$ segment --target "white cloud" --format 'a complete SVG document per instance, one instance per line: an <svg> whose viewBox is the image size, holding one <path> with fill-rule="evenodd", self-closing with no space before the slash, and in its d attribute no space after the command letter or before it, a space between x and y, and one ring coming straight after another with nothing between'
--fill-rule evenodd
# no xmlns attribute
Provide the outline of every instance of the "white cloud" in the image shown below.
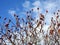
<svg viewBox="0 0 60 45"><path fill-rule="evenodd" d="M46 2L45 1L44 6L45 11L46 9L50 12L54 12L52 11L56 10L57 4L54 2Z"/></svg>
<svg viewBox="0 0 60 45"><path fill-rule="evenodd" d="M15 13L16 15L16 11L12 10L9 10L8 13L13 16Z"/></svg>
<svg viewBox="0 0 60 45"><path fill-rule="evenodd" d="M40 7L41 4L40 1L36 1L31 5L38 7Z"/></svg>
<svg viewBox="0 0 60 45"><path fill-rule="evenodd" d="M25 1L23 4L24 9L25 8L29 8L30 6L30 2L29 1Z"/></svg>
<svg viewBox="0 0 60 45"><path fill-rule="evenodd" d="M42 3L38 0L32 3L33 7L35 13L39 13L38 12L37 8L39 8L39 12L42 12L41 4Z"/></svg>

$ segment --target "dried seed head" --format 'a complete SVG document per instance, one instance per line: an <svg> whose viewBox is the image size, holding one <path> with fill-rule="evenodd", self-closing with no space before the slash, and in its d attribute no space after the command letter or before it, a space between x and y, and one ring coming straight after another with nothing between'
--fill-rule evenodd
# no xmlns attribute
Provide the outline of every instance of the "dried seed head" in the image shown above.
<svg viewBox="0 0 60 45"><path fill-rule="evenodd" d="M54 14L55 16L55 11Z"/></svg>
<svg viewBox="0 0 60 45"><path fill-rule="evenodd" d="M5 27L8 27L9 26L8 22L6 25L5 23Z"/></svg>
<svg viewBox="0 0 60 45"><path fill-rule="evenodd" d="M31 14L31 11L30 12Z"/></svg>
<svg viewBox="0 0 60 45"><path fill-rule="evenodd" d="M39 8L36 9L39 10Z"/></svg>
<svg viewBox="0 0 60 45"><path fill-rule="evenodd" d="M51 22L53 22L53 17L51 17Z"/></svg>
<svg viewBox="0 0 60 45"><path fill-rule="evenodd" d="M28 45L32 45L33 44L29 42Z"/></svg>
<svg viewBox="0 0 60 45"><path fill-rule="evenodd" d="M41 12L40 17L44 18L44 16Z"/></svg>
<svg viewBox="0 0 60 45"><path fill-rule="evenodd" d="M20 20L20 18L17 19Z"/></svg>
<svg viewBox="0 0 60 45"><path fill-rule="evenodd" d="M11 22L10 18L9 21L10 22Z"/></svg>
<svg viewBox="0 0 60 45"><path fill-rule="evenodd" d="M60 24L60 23L58 23L57 25L59 28Z"/></svg>
<svg viewBox="0 0 60 45"><path fill-rule="evenodd" d="M58 16L58 13L57 14Z"/></svg>
<svg viewBox="0 0 60 45"><path fill-rule="evenodd" d="M48 36L46 33L46 38L47 40Z"/></svg>
<svg viewBox="0 0 60 45"><path fill-rule="evenodd" d="M11 36L10 34L9 39L11 39L12 35Z"/></svg>
<svg viewBox="0 0 60 45"><path fill-rule="evenodd" d="M8 32L11 32L9 29Z"/></svg>
<svg viewBox="0 0 60 45"><path fill-rule="evenodd" d="M26 13L28 14L30 12L27 11Z"/></svg>
<svg viewBox="0 0 60 45"><path fill-rule="evenodd" d="M18 16L17 15L17 17L18 17Z"/></svg>
<svg viewBox="0 0 60 45"><path fill-rule="evenodd" d="M41 20L39 23L40 24L42 24Z"/></svg>
<svg viewBox="0 0 60 45"><path fill-rule="evenodd" d="M17 14L14 14L14 18L16 15Z"/></svg>
<svg viewBox="0 0 60 45"><path fill-rule="evenodd" d="M1 15L0 18L1 20Z"/></svg>
<svg viewBox="0 0 60 45"><path fill-rule="evenodd" d="M4 18L5 21L7 18Z"/></svg>
<svg viewBox="0 0 60 45"><path fill-rule="evenodd" d="M51 29L50 32L51 35L53 35L54 30Z"/></svg>
<svg viewBox="0 0 60 45"><path fill-rule="evenodd" d="M59 18L59 15L57 15L56 18Z"/></svg>
<svg viewBox="0 0 60 45"><path fill-rule="evenodd" d="M44 21L44 15L42 14L40 14L40 20Z"/></svg>
<svg viewBox="0 0 60 45"><path fill-rule="evenodd" d="M24 21L24 19L22 18L23 23Z"/></svg>
<svg viewBox="0 0 60 45"><path fill-rule="evenodd" d="M48 13L48 10L46 10L46 13Z"/></svg>
<svg viewBox="0 0 60 45"><path fill-rule="evenodd" d="M60 10L57 11L60 12Z"/></svg>
<svg viewBox="0 0 60 45"><path fill-rule="evenodd" d="M32 10L33 12L33 9Z"/></svg>

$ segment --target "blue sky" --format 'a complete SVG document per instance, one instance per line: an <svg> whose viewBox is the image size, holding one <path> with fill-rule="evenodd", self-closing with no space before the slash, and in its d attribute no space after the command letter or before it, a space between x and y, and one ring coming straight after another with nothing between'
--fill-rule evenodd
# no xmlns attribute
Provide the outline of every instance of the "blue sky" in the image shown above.
<svg viewBox="0 0 60 45"><path fill-rule="evenodd" d="M15 20L13 15L16 14L19 15L20 18L22 18L22 17L25 18L26 17L26 11L28 11L31 10L33 7L34 11L33 10L34 13L33 16L39 17L37 15L39 15L37 14L39 12L37 11L37 7L39 7L40 9L39 11L40 11L40 13L42 13L45 14L45 11L48 10L48 14L47 13L46 20L45 21L48 24L44 27L44 29L47 29L48 25L50 24L50 19L53 16L53 12L56 12L57 10L60 9L60 0L0 0L0 15L2 18L0 19L0 24L2 24L3 20L4 17L7 17L9 19L10 18L12 21L15 22ZM1 25L0 26L1 26Z"/></svg>
<svg viewBox="0 0 60 45"><path fill-rule="evenodd" d="M13 22L15 22L15 20L13 16L14 13L15 13L21 17L25 18L26 16L25 14L26 14L26 11L28 11L31 10L33 8L34 9L34 15L32 15L37 17L38 14L37 13L38 12L36 8L39 7L40 9L39 11L40 11L40 13L42 13L45 14L45 11L48 10L48 14L47 13L46 20L45 21L48 24L43 28L47 30L47 28L50 23L50 19L53 16L53 12L56 12L59 9L60 10L60 0L0 0L0 16L3 17L0 19L0 24L2 24L3 20L4 17L10 18ZM1 26L1 25L0 25ZM1 35L0 36L1 36Z"/></svg>
<svg viewBox="0 0 60 45"><path fill-rule="evenodd" d="M60 9L59 5L60 6L60 0L57 1L57 0L0 0L0 16L2 16L2 19L0 19L0 23L2 21L3 17L11 18L11 19L13 18L14 21L14 18L13 15L15 13L21 16L20 17L25 17L25 13L27 10L30 10L31 8L34 8L35 9L34 12L35 14L37 14L37 10L36 9L37 7L40 7L40 11L41 13L45 13L46 8L49 12L46 17L47 17L46 22L49 23L49 21L47 19L49 19L50 20L50 18L53 14L52 14L55 11L59 9ZM12 18L11 18L12 17Z"/></svg>

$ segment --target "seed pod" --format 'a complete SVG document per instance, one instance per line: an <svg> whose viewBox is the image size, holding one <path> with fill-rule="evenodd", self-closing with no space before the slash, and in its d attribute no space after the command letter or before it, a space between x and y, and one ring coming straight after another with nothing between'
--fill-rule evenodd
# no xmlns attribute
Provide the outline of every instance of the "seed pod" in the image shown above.
<svg viewBox="0 0 60 45"><path fill-rule="evenodd" d="M44 18L40 18L40 20L44 21Z"/></svg>
<svg viewBox="0 0 60 45"><path fill-rule="evenodd" d="M28 45L32 45L33 44L29 42Z"/></svg>
<svg viewBox="0 0 60 45"><path fill-rule="evenodd" d="M44 18L44 16L41 12L40 17Z"/></svg>
<svg viewBox="0 0 60 45"><path fill-rule="evenodd" d="M4 18L5 21L7 18Z"/></svg>
<svg viewBox="0 0 60 45"><path fill-rule="evenodd" d="M31 11L30 12L31 14Z"/></svg>
<svg viewBox="0 0 60 45"><path fill-rule="evenodd" d="M32 10L33 12L33 9Z"/></svg>
<svg viewBox="0 0 60 45"><path fill-rule="evenodd" d="M17 14L14 14L14 18L16 15Z"/></svg>
<svg viewBox="0 0 60 45"><path fill-rule="evenodd" d="M40 21L40 23L39 21L37 25L36 28L40 26L39 25L43 22Z"/></svg>
<svg viewBox="0 0 60 45"><path fill-rule="evenodd" d="M46 38L47 40L48 36L46 33Z"/></svg>
<svg viewBox="0 0 60 45"><path fill-rule="evenodd" d="M60 34L60 29L58 29L58 34Z"/></svg>
<svg viewBox="0 0 60 45"><path fill-rule="evenodd" d="M46 10L46 13L48 13L48 10Z"/></svg>
<svg viewBox="0 0 60 45"><path fill-rule="evenodd" d="M30 12L27 11L26 13L28 14Z"/></svg>
<svg viewBox="0 0 60 45"><path fill-rule="evenodd" d="M57 14L58 16L58 13Z"/></svg>
<svg viewBox="0 0 60 45"><path fill-rule="evenodd" d="M57 25L59 28L60 24L60 23L58 23Z"/></svg>
<svg viewBox="0 0 60 45"><path fill-rule="evenodd" d="M54 30L51 29L50 32L51 35L53 35Z"/></svg>
<svg viewBox="0 0 60 45"><path fill-rule="evenodd" d="M5 27L8 27L9 26L8 22L6 25L5 23Z"/></svg>
<svg viewBox="0 0 60 45"><path fill-rule="evenodd" d="M11 32L9 29L8 32Z"/></svg>
<svg viewBox="0 0 60 45"><path fill-rule="evenodd" d="M39 10L39 8L36 9Z"/></svg>
<svg viewBox="0 0 60 45"><path fill-rule="evenodd" d="M1 15L0 18L1 20Z"/></svg>
<svg viewBox="0 0 60 45"><path fill-rule="evenodd" d="M9 21L10 22L11 22L10 18Z"/></svg>
<svg viewBox="0 0 60 45"><path fill-rule="evenodd" d="M57 11L60 12L60 10Z"/></svg>
<svg viewBox="0 0 60 45"><path fill-rule="evenodd" d="M12 35L11 36L10 34L9 39L11 39Z"/></svg>
<svg viewBox="0 0 60 45"><path fill-rule="evenodd" d="M40 20L44 21L44 15L42 14L40 14Z"/></svg>
<svg viewBox="0 0 60 45"><path fill-rule="evenodd" d="M56 18L59 18L59 15L57 15Z"/></svg>

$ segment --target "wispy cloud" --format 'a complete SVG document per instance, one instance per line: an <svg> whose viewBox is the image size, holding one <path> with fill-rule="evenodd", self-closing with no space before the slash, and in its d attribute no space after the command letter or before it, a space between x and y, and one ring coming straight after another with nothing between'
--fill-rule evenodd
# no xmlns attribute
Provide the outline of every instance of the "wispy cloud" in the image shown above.
<svg viewBox="0 0 60 45"><path fill-rule="evenodd" d="M36 9L36 7L40 7L40 12L45 13L45 12L43 11L48 10L49 13L47 14L46 19L47 17L46 22L48 24L50 24L50 20L53 15L53 12L57 10L58 8L59 10L59 6L60 2L59 0L57 1L52 0L54 1L51 0L47 1L48 0L44 1L39 0L37 1L36 1L33 3L35 11L36 12L37 12Z"/></svg>
<svg viewBox="0 0 60 45"><path fill-rule="evenodd" d="M30 6L30 1L25 1L23 4L24 9L25 8L29 8Z"/></svg>
<svg viewBox="0 0 60 45"><path fill-rule="evenodd" d="M39 7L40 8L39 12L43 11L42 10L41 6L41 2L40 1L36 1L32 3L34 11L36 14L38 12L37 8Z"/></svg>
<svg viewBox="0 0 60 45"><path fill-rule="evenodd" d="M36 2L32 3L33 6L40 7L41 4L40 1L34 1Z"/></svg>
<svg viewBox="0 0 60 45"><path fill-rule="evenodd" d="M16 15L16 11L12 10L8 10L8 12L12 17L15 13Z"/></svg>
<svg viewBox="0 0 60 45"><path fill-rule="evenodd" d="M57 4L54 2L45 2L43 7L45 8L43 9L46 9L50 12L54 12L52 11L56 10Z"/></svg>

